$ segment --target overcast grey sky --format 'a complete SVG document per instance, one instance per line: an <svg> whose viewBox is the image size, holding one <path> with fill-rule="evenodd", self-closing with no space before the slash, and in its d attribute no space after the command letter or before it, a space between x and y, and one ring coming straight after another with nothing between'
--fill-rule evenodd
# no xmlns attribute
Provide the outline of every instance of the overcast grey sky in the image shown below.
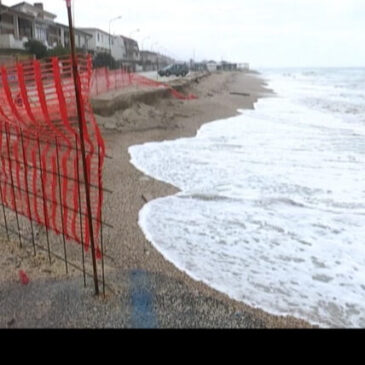
<svg viewBox="0 0 365 365"><path fill-rule="evenodd" d="M134 0L130 1L116 0L73 0L75 4L76 26L83 27L96 27L108 31L110 19L121 15L123 19L112 21L112 33L129 36L143 42L143 48L163 52L180 59L190 59L195 55L195 59L223 59L238 62L250 62L252 67L303 66L365 66L365 0L204 0ZM58 21L66 23L65 0L43 0L45 9L58 15ZM12 5L21 1L3 0L3 5Z"/></svg>

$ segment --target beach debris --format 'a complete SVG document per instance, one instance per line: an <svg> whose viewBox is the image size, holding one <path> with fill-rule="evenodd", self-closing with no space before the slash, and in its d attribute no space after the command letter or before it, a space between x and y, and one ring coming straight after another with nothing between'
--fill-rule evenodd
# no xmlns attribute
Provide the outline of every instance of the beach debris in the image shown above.
<svg viewBox="0 0 365 365"><path fill-rule="evenodd" d="M153 200L153 196L149 193L144 193L146 194L142 194L142 198L145 202L146 203L151 202L149 201Z"/></svg>
<svg viewBox="0 0 365 365"><path fill-rule="evenodd" d="M15 320L13 317L11 320L7 322L7 326L8 328L14 325L15 324Z"/></svg>
<svg viewBox="0 0 365 365"><path fill-rule="evenodd" d="M147 182L152 181L150 180L152 179L147 176L143 176L139 178L139 181L143 182Z"/></svg>
<svg viewBox="0 0 365 365"><path fill-rule="evenodd" d="M150 255L150 251L146 249L144 249L144 253L147 257L148 256Z"/></svg>
<svg viewBox="0 0 365 365"><path fill-rule="evenodd" d="M236 95L248 97L251 95L249 93L235 92L230 92L230 95Z"/></svg>
<svg viewBox="0 0 365 365"><path fill-rule="evenodd" d="M30 280L26 273L22 270L19 271L19 276L20 280L23 285L28 285L30 281Z"/></svg>

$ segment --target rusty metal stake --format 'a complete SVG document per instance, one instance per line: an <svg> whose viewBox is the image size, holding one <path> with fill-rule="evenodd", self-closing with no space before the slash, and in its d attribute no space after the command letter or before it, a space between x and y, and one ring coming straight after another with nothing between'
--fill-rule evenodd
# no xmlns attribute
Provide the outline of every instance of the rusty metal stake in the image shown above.
<svg viewBox="0 0 365 365"><path fill-rule="evenodd" d="M6 215L4 203L3 196L2 187L0 183L0 194L1 202L3 213L4 223L6 231L8 241L10 241L9 233L8 228Z"/></svg>
<svg viewBox="0 0 365 365"><path fill-rule="evenodd" d="M64 216L63 210L62 195L62 189L60 173L59 158L59 153L57 136L55 137L56 149L57 170L58 177L59 193L60 208L61 216L62 234L64 250L65 262L66 274L68 274L68 264L67 257L66 242L65 237Z"/></svg>
<svg viewBox="0 0 365 365"><path fill-rule="evenodd" d="M39 137L37 138L38 144L38 152L39 158L40 172L41 182L42 192L43 206L44 220L46 231L47 247L49 259L50 264L52 264L49 238L48 229L48 214L45 195L45 189L43 175L42 164L41 157L41 153Z"/></svg>
<svg viewBox="0 0 365 365"><path fill-rule="evenodd" d="M28 181L28 165L26 161L26 157L24 143L23 135L22 131L20 131L22 150L23 159L24 171L24 176L26 193L27 201L28 213L30 221L31 228L32 242L33 246L34 256L36 256L36 249L34 232L32 214L30 206L29 188Z"/></svg>
<svg viewBox="0 0 365 365"><path fill-rule="evenodd" d="M83 267L84 287L86 287L86 278L85 267L84 246L84 240L82 218L82 212L81 195L81 191L80 184L81 186L79 170L78 148L77 137L75 134L75 139L77 155L76 161L77 167L77 171L78 191L78 196L79 210L80 222L81 242L82 262Z"/></svg>
<svg viewBox="0 0 365 365"><path fill-rule="evenodd" d="M84 128L85 118L81 90L81 83L78 68L78 64L76 56L75 40L72 17L71 6L71 0L66 0L68 15L70 39L71 46L73 74L75 89L79 127L80 141L83 165L86 199L89 225L89 229L91 244L91 250L93 266L93 270L95 291L95 295L99 296L99 290L97 269L96 260L95 246L93 225L90 192L89 178L88 174L86 157L84 135Z"/></svg>
<svg viewBox="0 0 365 365"><path fill-rule="evenodd" d="M5 227L8 241L10 241L10 239L9 234L7 221L5 209L3 195L2 186L0 182L0 195L2 206L4 222ZM1 158L3 161L3 156ZM2 140L2 135L1 138Z"/></svg>
<svg viewBox="0 0 365 365"><path fill-rule="evenodd" d="M22 248L22 244L20 227L18 213L16 201L15 191L13 177L12 169L12 165L10 157L10 140L8 128L8 124L5 124L6 137L7 145L8 157L9 171L11 179L11 184L13 199L13 203L16 216L17 227L20 246L20 248Z"/></svg>
<svg viewBox="0 0 365 365"><path fill-rule="evenodd" d="M100 147L98 144L98 167L99 187L99 192L98 190L99 195L100 223L100 238L101 252L102 258L101 256L102 262L102 271L103 291L103 295L105 299L105 279L104 258L104 250L103 233L102 212L102 197L101 178L100 179L102 172L101 164L100 151Z"/></svg>

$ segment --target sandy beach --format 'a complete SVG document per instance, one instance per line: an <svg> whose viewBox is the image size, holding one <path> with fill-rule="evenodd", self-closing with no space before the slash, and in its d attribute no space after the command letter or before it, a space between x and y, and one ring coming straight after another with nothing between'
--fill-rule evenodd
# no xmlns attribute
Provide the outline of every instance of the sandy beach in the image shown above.
<svg viewBox="0 0 365 365"><path fill-rule="evenodd" d="M237 115L237 109L253 109L258 98L272 95L258 75L252 73L228 72L211 74L183 91L197 95L197 100L178 100L171 97L159 100L150 105L139 102L108 117L97 116L107 147L107 154L113 157L106 160L104 170L104 185L114 193L105 195L104 219L115 227L105 232L106 257L106 280L113 292L108 291L106 299L94 297L91 279L85 290L81 273L74 270L66 277L63 263L55 260L50 266L44 253L31 257L31 247L21 250L16 242L7 242L2 231L3 254L0 259L0 328L306 328L311 327L307 322L290 317L278 317L236 301L200 282L196 282L169 262L147 241L138 224L139 211L147 201L176 193L176 188L150 178L131 166L128 148L133 145L154 141L170 140L185 137L192 137L204 123ZM25 286L19 282L18 270L26 270L31 282Z"/></svg>

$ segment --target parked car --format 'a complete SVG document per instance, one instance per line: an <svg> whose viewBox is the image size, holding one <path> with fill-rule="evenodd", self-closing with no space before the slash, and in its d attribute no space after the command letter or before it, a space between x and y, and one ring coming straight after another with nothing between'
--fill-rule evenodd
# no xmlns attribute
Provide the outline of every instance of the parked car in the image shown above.
<svg viewBox="0 0 365 365"><path fill-rule="evenodd" d="M158 75L162 77L163 76L168 76L172 75L179 76L185 76L189 73L189 69L187 65L185 64L172 64L158 71Z"/></svg>

